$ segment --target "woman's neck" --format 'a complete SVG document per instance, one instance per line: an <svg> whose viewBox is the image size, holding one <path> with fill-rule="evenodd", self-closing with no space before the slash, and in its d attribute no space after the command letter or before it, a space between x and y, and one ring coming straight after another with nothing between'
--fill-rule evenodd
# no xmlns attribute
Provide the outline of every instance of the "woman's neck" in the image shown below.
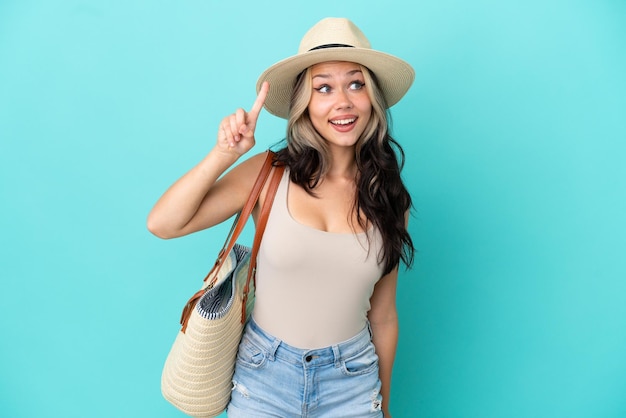
<svg viewBox="0 0 626 418"><path fill-rule="evenodd" d="M333 179L338 179L343 178L353 180L355 179L357 169L354 148L349 149L345 148L344 149L336 150L331 149L330 156L330 164L326 177Z"/></svg>

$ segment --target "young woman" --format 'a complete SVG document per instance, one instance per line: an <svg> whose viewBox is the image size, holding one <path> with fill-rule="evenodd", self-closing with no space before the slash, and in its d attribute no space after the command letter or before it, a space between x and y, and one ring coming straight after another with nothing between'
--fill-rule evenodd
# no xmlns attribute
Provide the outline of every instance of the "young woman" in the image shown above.
<svg viewBox="0 0 626 418"><path fill-rule="evenodd" d="M149 214L148 229L161 238L173 238L208 228L228 219L242 208L264 159L264 154L255 155L223 173L255 145L254 131L261 108L288 120L286 146L278 151L276 163L286 166L264 234L258 258L255 306L240 344L228 417L389 417L390 383L398 336L398 323L395 300L399 262L411 265L414 249L405 224L412 201L399 175L404 153L389 133L387 108L403 98L415 75L409 64L395 57L372 49L364 34L346 18L324 18L303 36L298 54L272 66L262 74L257 85L258 97L249 112L240 109L223 119L218 130L217 143L207 156L166 191ZM266 196L262 193L257 206L261 207Z"/></svg>

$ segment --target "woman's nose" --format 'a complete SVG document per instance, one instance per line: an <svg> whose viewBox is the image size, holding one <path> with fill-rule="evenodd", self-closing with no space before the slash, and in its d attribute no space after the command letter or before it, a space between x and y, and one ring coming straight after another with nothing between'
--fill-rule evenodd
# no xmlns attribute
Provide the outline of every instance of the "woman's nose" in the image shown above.
<svg viewBox="0 0 626 418"><path fill-rule="evenodd" d="M338 109L347 109L352 108L353 105L349 95L349 92L343 89L342 89L338 91L336 107Z"/></svg>

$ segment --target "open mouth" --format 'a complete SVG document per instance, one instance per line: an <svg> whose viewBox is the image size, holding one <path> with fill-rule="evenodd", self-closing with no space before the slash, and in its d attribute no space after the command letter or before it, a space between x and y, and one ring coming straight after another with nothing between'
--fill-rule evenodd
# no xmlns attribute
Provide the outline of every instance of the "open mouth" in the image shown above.
<svg viewBox="0 0 626 418"><path fill-rule="evenodd" d="M345 119L329 120L330 123L336 126L347 126L353 124L356 120L356 118L347 118Z"/></svg>

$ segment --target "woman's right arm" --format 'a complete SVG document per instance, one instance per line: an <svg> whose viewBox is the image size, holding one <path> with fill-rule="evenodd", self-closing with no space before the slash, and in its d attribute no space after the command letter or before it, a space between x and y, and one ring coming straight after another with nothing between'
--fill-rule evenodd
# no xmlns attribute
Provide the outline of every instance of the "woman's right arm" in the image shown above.
<svg viewBox="0 0 626 418"><path fill-rule="evenodd" d="M255 143L254 132L257 120L269 88L268 84L264 83L254 104L248 113L241 109L223 119L218 130L217 144L202 161L173 184L161 197L148 215L147 226L152 233L161 238L172 238L181 236L213 226L229 218L242 208L264 160L264 154L256 155L240 164L222 176L224 172L238 160L242 155L250 150Z"/></svg>

